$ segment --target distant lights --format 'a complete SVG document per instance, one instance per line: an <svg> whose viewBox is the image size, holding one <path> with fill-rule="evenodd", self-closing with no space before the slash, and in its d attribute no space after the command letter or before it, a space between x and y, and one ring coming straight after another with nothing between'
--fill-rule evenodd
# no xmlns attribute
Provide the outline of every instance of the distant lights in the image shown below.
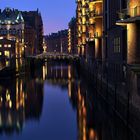
<svg viewBox="0 0 140 140"><path fill-rule="evenodd" d="M11 24L11 21L9 20L6 22L9 24Z"/></svg>
<svg viewBox="0 0 140 140"><path fill-rule="evenodd" d="M12 101L10 99L9 103L9 107L12 108Z"/></svg>
<svg viewBox="0 0 140 140"><path fill-rule="evenodd" d="M2 96L0 99L0 102L4 101L3 100Z"/></svg>

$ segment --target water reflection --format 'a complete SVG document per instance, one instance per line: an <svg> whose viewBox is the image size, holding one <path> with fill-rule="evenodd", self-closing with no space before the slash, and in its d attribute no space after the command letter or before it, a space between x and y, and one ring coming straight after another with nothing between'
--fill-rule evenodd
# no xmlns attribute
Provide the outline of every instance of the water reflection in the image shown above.
<svg viewBox="0 0 140 140"><path fill-rule="evenodd" d="M43 101L43 90L42 85L38 84L35 83L34 80L22 78L18 78L13 80L11 79L6 79L2 81L0 81L0 134L6 133L5 134L9 135L15 132L18 133L22 131L24 123L29 119L34 119L39 120L40 116L41 116ZM36 88L33 87L36 85Z"/></svg>
<svg viewBox="0 0 140 140"><path fill-rule="evenodd" d="M138 139L138 137L133 131L123 124L123 121L118 117L107 103L97 94L96 89L87 85L85 79L80 78L77 74L74 66L73 65L59 64L54 64L46 63L46 70L42 70L45 72L47 71L47 73L45 73L45 78L49 83L57 85L62 86L62 85L66 87L68 91L67 91L71 105L72 105L74 110L77 110L77 123L78 133L77 131L78 140L110 140L114 139L119 140L126 140L131 139L129 140L134 140Z"/></svg>
<svg viewBox="0 0 140 140"><path fill-rule="evenodd" d="M68 91L70 95L71 93L71 86L72 82L76 81L77 79L78 81L78 77L76 71L77 70L75 70L73 65L65 63L50 62L46 62L44 66L43 67L43 80L45 80L49 83L59 85L65 85L67 87L68 84Z"/></svg>
<svg viewBox="0 0 140 140"><path fill-rule="evenodd" d="M138 135L135 131L129 128L128 128L115 112L112 110L111 106L106 103L100 95L98 95L95 89L91 87L87 86L87 83L86 85L83 78L77 85L77 97L75 97L75 99L77 98L77 104L76 106L77 110L77 114L78 134L78 140L124 140L136 140L140 139L139 133Z"/></svg>
<svg viewBox="0 0 140 140"><path fill-rule="evenodd" d="M64 63L52 62L47 61L41 68L36 69L29 74L25 76L14 79L6 79L2 81L0 79L0 139L15 139L19 138L18 135L20 135L20 139L28 139L28 137L35 139L48 139L53 140L57 139L66 140L130 140L137 140L138 138L135 133L126 127L123 123L111 109L109 105L105 103L102 99L96 92L95 88L88 86L85 80L77 71L74 65L68 63ZM34 125L38 121L38 128ZM77 121L74 121L73 117L74 115ZM29 121L33 121L30 125ZM9 135L12 137L5 137ZM77 131L73 131L74 128ZM61 129L62 133L59 133ZM66 137L62 137L63 134ZM25 136L25 132L27 133Z"/></svg>

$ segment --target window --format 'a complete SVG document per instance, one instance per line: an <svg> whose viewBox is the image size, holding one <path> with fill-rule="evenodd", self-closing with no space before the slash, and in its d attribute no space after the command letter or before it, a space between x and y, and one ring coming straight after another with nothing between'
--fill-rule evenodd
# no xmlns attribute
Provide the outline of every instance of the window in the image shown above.
<svg viewBox="0 0 140 140"><path fill-rule="evenodd" d="M121 49L120 50L120 45L121 41L120 43L120 37L116 37L118 38L114 38L114 53L120 53Z"/></svg>
<svg viewBox="0 0 140 140"><path fill-rule="evenodd" d="M7 47L9 45L5 44L4 43L4 47Z"/></svg>
<svg viewBox="0 0 140 140"><path fill-rule="evenodd" d="M10 57L10 52L8 51L6 51L4 52L5 56Z"/></svg>
<svg viewBox="0 0 140 140"><path fill-rule="evenodd" d="M2 52L0 52L0 57L2 54Z"/></svg>
<svg viewBox="0 0 140 140"><path fill-rule="evenodd" d="M2 44L0 44L0 49L2 46Z"/></svg>
<svg viewBox="0 0 140 140"><path fill-rule="evenodd" d="M8 44L9 49L11 46L11 44Z"/></svg>
<svg viewBox="0 0 140 140"><path fill-rule="evenodd" d="M12 32L12 34L16 34L16 29L13 29Z"/></svg>
<svg viewBox="0 0 140 140"><path fill-rule="evenodd" d="M6 61L6 67L10 66L10 61Z"/></svg>
<svg viewBox="0 0 140 140"><path fill-rule="evenodd" d="M6 28L4 31L4 34L7 34L8 32Z"/></svg>

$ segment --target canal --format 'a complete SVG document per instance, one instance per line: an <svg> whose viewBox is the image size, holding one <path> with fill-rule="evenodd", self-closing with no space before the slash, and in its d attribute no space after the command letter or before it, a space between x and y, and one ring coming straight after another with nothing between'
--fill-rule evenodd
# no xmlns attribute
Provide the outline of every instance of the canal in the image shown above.
<svg viewBox="0 0 140 140"><path fill-rule="evenodd" d="M76 65L63 62L46 62L40 67L35 69L31 72L29 72L13 79L8 78L6 79L0 80L0 140L26 140L30 139L37 140L139 140L140 138L136 135L134 131L125 126L123 122L114 112L111 108L100 96L96 91L96 87L92 86L87 82L79 69L74 66Z"/></svg>

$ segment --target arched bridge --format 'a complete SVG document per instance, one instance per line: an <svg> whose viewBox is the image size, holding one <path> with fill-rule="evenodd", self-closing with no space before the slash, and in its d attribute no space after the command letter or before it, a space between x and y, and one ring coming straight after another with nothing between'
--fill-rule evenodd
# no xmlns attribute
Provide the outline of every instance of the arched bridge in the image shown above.
<svg viewBox="0 0 140 140"><path fill-rule="evenodd" d="M61 53L53 52L49 53L51 52L47 52L34 56L36 59L45 59L58 60L78 60L79 59L79 55L75 54Z"/></svg>

